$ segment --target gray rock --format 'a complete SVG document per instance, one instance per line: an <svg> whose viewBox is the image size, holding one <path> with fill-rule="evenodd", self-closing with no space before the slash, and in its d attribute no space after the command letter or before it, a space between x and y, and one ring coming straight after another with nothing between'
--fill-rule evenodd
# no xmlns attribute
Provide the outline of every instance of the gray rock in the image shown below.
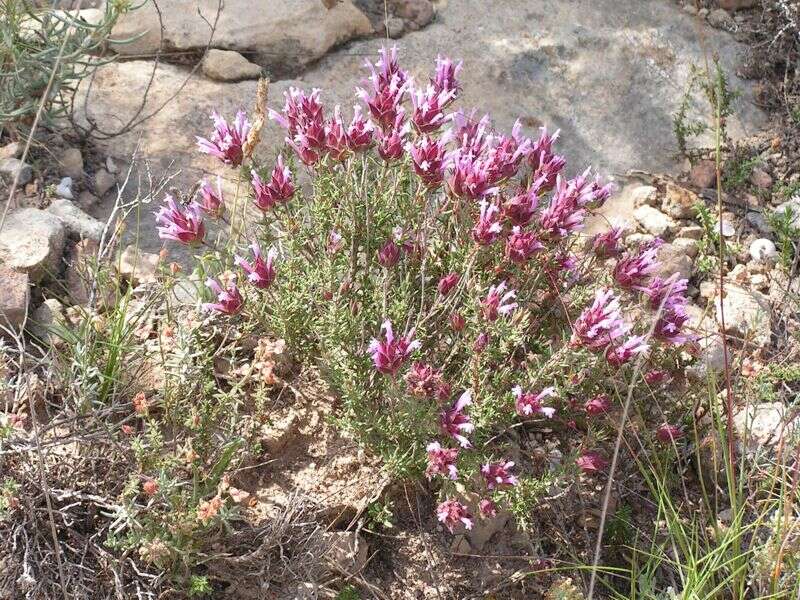
<svg viewBox="0 0 800 600"><path fill-rule="evenodd" d="M466 534L471 546L478 551L483 550L486 545L494 534L505 528L512 515L507 511L498 511L497 516L484 518L477 516L473 520L473 527Z"/></svg>
<svg viewBox="0 0 800 600"><path fill-rule="evenodd" d="M405 27L405 23L401 18L397 17L390 17L386 21L384 26L388 36L392 39L400 38L403 34Z"/></svg>
<svg viewBox="0 0 800 600"><path fill-rule="evenodd" d="M771 240L765 238L761 238L752 242L749 248L749 255L757 262L767 263L772 261L776 258L778 254L776 246Z"/></svg>
<svg viewBox="0 0 800 600"><path fill-rule="evenodd" d="M763 214L759 212L748 212L745 216L746 222L754 229L760 233L765 234L773 233L773 229Z"/></svg>
<svg viewBox="0 0 800 600"><path fill-rule="evenodd" d="M76 148L66 148L59 158L59 163L60 171L63 176L70 177L74 179L78 179L82 178L84 165L83 158L80 150Z"/></svg>
<svg viewBox="0 0 800 600"><path fill-rule="evenodd" d="M700 160L690 169L689 177L692 185L702 189L716 187L716 165L715 161L709 160Z"/></svg>
<svg viewBox="0 0 800 600"><path fill-rule="evenodd" d="M675 238L672 242L673 245L682 250L686 252L687 255L694 259L696 258L699 251L699 245L697 240L689 238Z"/></svg>
<svg viewBox="0 0 800 600"><path fill-rule="evenodd" d="M96 207L100 199L92 193L87 190L84 190L78 195L77 204L82 210L87 211Z"/></svg>
<svg viewBox="0 0 800 600"><path fill-rule="evenodd" d="M634 216L641 226L649 233L655 236L661 237L671 234L676 228L676 223L668 216L657 209L647 205L642 205L634 210Z"/></svg>
<svg viewBox="0 0 800 600"><path fill-rule="evenodd" d="M46 211L30 208L21 208L10 212L0 232L0 261L4 261L10 267L28 274L32 283L38 283L48 274L52 275L60 270L65 238L65 229L61 220Z"/></svg>
<svg viewBox="0 0 800 600"><path fill-rule="evenodd" d="M26 273L15 271L0 261L0 288L4 291L0 295L0 327L16 330L23 324L27 309L29 298L29 278ZM0 331L0 336L4 335Z"/></svg>
<svg viewBox="0 0 800 600"><path fill-rule="evenodd" d="M660 266L658 274L664 278L676 272L680 273L681 278L691 279L693 264L692 259L684 249L669 243L665 243L659 248L657 257L660 263Z"/></svg>
<svg viewBox="0 0 800 600"><path fill-rule="evenodd" d="M658 206L658 190L653 186L647 185L643 185L635 188L630 191L631 196L635 207L646 205L654 207Z"/></svg>
<svg viewBox="0 0 800 600"><path fill-rule="evenodd" d="M223 4L213 39L215 47L252 53L259 64L282 70L296 68L322 57L331 47L357 37L372 34L372 27L367 17L349 0L342 0L328 9L318 0L270 0L268 7L252 0L229 0ZM119 54L151 54L160 50L177 52L202 49L207 46L210 36L208 22L215 22L218 4L217 0L173 0L169 3L161 3L161 20L152 0L146 0L140 8L124 15L117 23L112 32L112 39L130 39L139 35L133 42L110 45ZM161 21L164 26L162 47Z"/></svg>
<svg viewBox="0 0 800 600"><path fill-rule="evenodd" d="M734 214L725 212L721 216L721 232L724 237L732 237L736 235L737 227L737 218Z"/></svg>
<svg viewBox="0 0 800 600"><path fill-rule="evenodd" d="M726 332L748 340L760 347L769 342L771 333L770 320L771 316L769 299L763 294L734 285L727 285L724 290L725 296L721 302L718 296L714 300L717 322L722 324L722 314L724 310Z"/></svg>
<svg viewBox="0 0 800 600"><path fill-rule="evenodd" d="M116 183L116 177L105 169L101 169L96 172L94 179L94 189L98 196L103 197Z"/></svg>
<svg viewBox="0 0 800 600"><path fill-rule="evenodd" d="M202 70L203 74L212 79L218 81L239 81L253 79L257 79L261 76L262 68L258 65L251 62L239 53L234 51L210 49L202 61Z"/></svg>
<svg viewBox="0 0 800 600"><path fill-rule="evenodd" d="M704 231L703 227L699 226L690 226L686 227L683 227L678 230L677 237L682 238L686 238L695 240L699 240L703 238Z"/></svg>
<svg viewBox="0 0 800 600"><path fill-rule="evenodd" d="M773 182L772 177L764 170L756 166L753 170L750 176L750 182L756 187L763 190L767 190L771 189Z"/></svg>
<svg viewBox="0 0 800 600"><path fill-rule="evenodd" d="M0 174L11 183L16 177L18 185L25 185L31 181L33 174L31 166L16 158L11 157L0 160Z"/></svg>
<svg viewBox="0 0 800 600"><path fill-rule="evenodd" d="M429 24L434 16L434 10L430 0L392 0L391 5L392 11L396 16L402 18L407 24L409 30L417 30Z"/></svg>
<svg viewBox="0 0 800 600"><path fill-rule="evenodd" d="M55 189L55 194L60 198L64 198L70 200L74 199L72 188L73 181L71 177L63 177Z"/></svg>
<svg viewBox="0 0 800 600"><path fill-rule="evenodd" d="M699 197L692 191L677 185L671 183L667 184L665 196L661 209L671 217L678 219L688 219L696 217L695 207L700 201Z"/></svg>
<svg viewBox="0 0 800 600"><path fill-rule="evenodd" d="M734 416L734 427L740 445L751 452L766 446L768 447L777 445L781 439L792 435L797 428L797 420L791 421L788 408L783 402L750 404Z"/></svg>
<svg viewBox="0 0 800 600"><path fill-rule="evenodd" d="M93 217L87 214L72 202L66 199L55 199L46 210L60 219L64 225L68 233L79 238L86 238L99 241L102 235L104 228L104 224Z"/></svg>
<svg viewBox="0 0 800 600"><path fill-rule="evenodd" d="M22 154L23 149L23 145L19 142L12 142L3 146L0 150L0 159L13 158L19 158Z"/></svg>
<svg viewBox="0 0 800 600"><path fill-rule="evenodd" d="M725 10L720 8L711 11L708 15L708 21L711 26L728 31L733 31L736 27L736 23L732 16Z"/></svg>
<svg viewBox="0 0 800 600"><path fill-rule="evenodd" d="M55 297L44 301L32 314L28 324L28 329L33 337L40 342L46 344L55 345L60 339L57 333L57 329L65 324L64 306Z"/></svg>

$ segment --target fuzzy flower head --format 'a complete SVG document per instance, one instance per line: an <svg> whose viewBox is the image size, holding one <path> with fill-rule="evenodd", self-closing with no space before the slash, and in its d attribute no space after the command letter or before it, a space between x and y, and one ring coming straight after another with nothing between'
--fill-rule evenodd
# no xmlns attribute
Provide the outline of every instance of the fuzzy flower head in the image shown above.
<svg viewBox="0 0 800 600"><path fill-rule="evenodd" d="M408 88L408 74L398 66L396 47L388 51L383 47L379 61L374 65L370 62L365 63L371 72L369 79L371 89L357 88L356 93L357 97L365 103L372 117L384 131L392 128L402 110L401 106Z"/></svg>
<svg viewBox="0 0 800 600"><path fill-rule="evenodd" d="M266 258L262 255L260 247L257 242L253 242L251 246L253 261L251 262L237 255L234 259L235 264L242 268L247 274L248 281L256 287L261 289L265 289L271 286L276 277L275 260L278 252L272 247L268 252Z"/></svg>
<svg viewBox="0 0 800 600"><path fill-rule="evenodd" d="M488 113L479 120L475 118L475 109L468 116L462 109L452 115L453 127L451 133L455 140L459 150L459 155L469 158L475 158L484 154L489 147L491 126L491 121Z"/></svg>
<svg viewBox="0 0 800 600"><path fill-rule="evenodd" d="M216 294L217 298L217 302L205 303L202 305L203 309L209 311L213 311L229 316L237 314L243 308L244 300L236 284L233 280L224 289L216 279L209 278L206 282L206 286Z"/></svg>
<svg viewBox="0 0 800 600"><path fill-rule="evenodd" d="M265 212L272 209L277 204L286 202L293 196L295 189L291 172L283 163L282 157L278 156L276 163L268 183L264 182L255 170L251 170L251 182L255 204L260 210Z"/></svg>
<svg viewBox="0 0 800 600"><path fill-rule="evenodd" d="M335 161L340 161L347 155L349 148L345 126L342 120L339 107L337 104L334 109L334 116L326 122L324 127L325 139L325 149L329 157Z"/></svg>
<svg viewBox="0 0 800 600"><path fill-rule="evenodd" d="M447 296L456 286L459 282L461 277L458 273L454 272L450 272L439 280L437 287L439 294L443 296Z"/></svg>
<svg viewBox="0 0 800 600"><path fill-rule="evenodd" d="M410 131L410 127L408 123L404 122L404 111L401 106L398 112L392 126L376 132L376 136L378 140L378 154L386 161L398 160L402 157L406 138Z"/></svg>
<svg viewBox="0 0 800 600"><path fill-rule="evenodd" d="M462 331L466 326L466 320L464 316L457 312L450 313L449 319L450 325L454 332L458 332Z"/></svg>
<svg viewBox="0 0 800 600"><path fill-rule="evenodd" d="M215 111L210 115L215 127L210 140L197 136L197 142L200 152L215 156L224 164L235 167L241 166L244 157L243 146L248 136L251 126L244 111L238 111L232 126L228 122Z"/></svg>
<svg viewBox="0 0 800 600"><path fill-rule="evenodd" d="M535 183L526 189L521 189L512 197L503 203L503 216L511 221L513 225L523 227L527 226L532 220L536 212L539 200L540 189Z"/></svg>
<svg viewBox="0 0 800 600"><path fill-rule="evenodd" d="M352 120L346 132L346 140L348 148L354 152L362 151L372 145L375 127L371 121L363 116L361 107L358 105L354 106Z"/></svg>
<svg viewBox="0 0 800 600"><path fill-rule="evenodd" d="M440 414L440 428L442 433L454 439L464 448L470 448L471 444L464 434L469 434L474 430L474 426L471 422L470 417L464 413L464 409L472 403L471 390L466 390L451 408L443 410Z"/></svg>
<svg viewBox="0 0 800 600"><path fill-rule="evenodd" d="M531 150L528 155L528 161L531 167L533 174L533 180L540 180L542 191L547 191L553 188L556 184L559 175L566 165L566 161L564 157L553 153L553 147L555 142L559 136L559 130L552 134L548 134L546 128L542 128L538 140L533 143Z"/></svg>
<svg viewBox="0 0 800 600"><path fill-rule="evenodd" d="M680 273L676 272L665 279L658 276L653 277L647 285L640 289L647 297L650 308L654 310L658 310L663 307L667 311L678 305L686 305L688 301L685 295L688 287L688 280L684 278L680 278Z"/></svg>
<svg viewBox="0 0 800 600"><path fill-rule="evenodd" d="M458 474L456 464L459 452L457 448L444 448L437 442L431 442L426 447L428 462L428 466L426 470L426 475L429 480L435 475L442 475L456 481Z"/></svg>
<svg viewBox="0 0 800 600"><path fill-rule="evenodd" d="M668 372L664 370L655 369L645 373L644 378L647 384L652 385L650 386L658 385L668 380L670 377Z"/></svg>
<svg viewBox="0 0 800 600"><path fill-rule="evenodd" d="M552 239L560 239L582 229L586 212L578 202L579 194L575 180L566 180L558 176L556 183L556 188L550 203L541 213L539 221L543 231Z"/></svg>
<svg viewBox="0 0 800 600"><path fill-rule="evenodd" d="M448 190L455 197L477 200L496 194L499 188L497 187L498 175L494 168L494 164L489 158L459 149L450 153L448 163L448 172L446 179Z"/></svg>
<svg viewBox="0 0 800 600"><path fill-rule="evenodd" d="M587 414L591 416L598 416L604 414L610 410L611 406L611 402L607 394L600 394L590 399L584 404L584 408Z"/></svg>
<svg viewBox="0 0 800 600"><path fill-rule="evenodd" d="M611 290L601 290L597 291L592 306L585 309L574 323L571 343L575 346L582 346L594 351L598 351L603 349L627 332L629 328L622 319L618 301Z"/></svg>
<svg viewBox="0 0 800 600"><path fill-rule="evenodd" d="M502 232L502 225L500 222L500 210L496 204L491 204L485 200L480 201L480 208L479 217L471 232L471 236L475 242L481 245L489 245L495 242L499 237Z"/></svg>
<svg viewBox="0 0 800 600"><path fill-rule="evenodd" d="M440 370L433 368L430 364L419 362L414 362L405 377L405 380L410 394L418 397L433 398L441 385L442 381L442 374Z"/></svg>
<svg viewBox="0 0 800 600"><path fill-rule="evenodd" d="M168 239L191 245L199 244L203 241L205 234L205 229L200 205L194 202L185 207L180 207L172 195L167 195L165 199L168 205L161 207L159 211L155 213L156 217L156 222L161 224L157 228L160 239Z"/></svg>
<svg viewBox="0 0 800 600"><path fill-rule="evenodd" d="M479 503L479 511L482 518L492 518L498 515L498 509L496 505L492 500L488 499L481 499Z"/></svg>
<svg viewBox="0 0 800 600"><path fill-rule="evenodd" d="M680 427L665 423L658 427L655 434L658 441L665 444L671 443L681 438L684 434Z"/></svg>
<svg viewBox="0 0 800 600"><path fill-rule="evenodd" d="M628 362L635 356L648 352L649 346L646 342L646 336L631 336L621 344L608 346L605 353L606 358L609 364L614 367L619 367Z"/></svg>
<svg viewBox="0 0 800 600"><path fill-rule="evenodd" d="M680 345L692 339L690 335L683 333L683 327L690 320L684 304L674 304L661 312L654 326L653 337L661 341L671 345Z"/></svg>
<svg viewBox="0 0 800 600"><path fill-rule="evenodd" d="M320 90L315 88L309 95L302 90L291 86L284 94L285 104L282 114L270 108L268 117L287 130L288 136L292 138L303 131L308 130L319 131L324 130L324 117L323 106L320 99Z"/></svg>
<svg viewBox="0 0 800 600"><path fill-rule="evenodd" d="M224 203L224 199L221 187L221 178L218 175L216 189L205 179L200 182L200 186L198 190L199 199L198 204L204 213L214 218L219 218L223 215L225 207Z"/></svg>
<svg viewBox="0 0 800 600"><path fill-rule="evenodd" d="M472 517L467 508L460 502L453 500L446 500L437 506L437 518L452 534L456 526L463 525L467 530L472 529L473 523Z"/></svg>
<svg viewBox="0 0 800 600"><path fill-rule="evenodd" d="M413 170L425 185L431 188L439 186L444 178L447 139L442 138L435 140L427 136L419 137L414 143L406 144L406 149L411 158Z"/></svg>
<svg viewBox="0 0 800 600"><path fill-rule="evenodd" d="M530 140L521 135L521 123L518 119L514 125L510 136L499 134L493 136L491 149L489 151L489 155L495 175L498 180L513 177L518 170L522 162L532 149Z"/></svg>
<svg viewBox="0 0 800 600"><path fill-rule="evenodd" d="M436 63L436 67L434 77L429 81L437 92L453 92L453 99L461 92L461 86L458 77L462 68L462 62L455 63L447 57L437 56Z"/></svg>
<svg viewBox="0 0 800 600"><path fill-rule="evenodd" d="M396 265L399 261L402 255L402 247L398 245L394 239L389 239L378 249L377 256L378 261L383 267L388 269Z"/></svg>
<svg viewBox="0 0 800 600"><path fill-rule="evenodd" d="M545 248L533 231L524 231L518 226L514 226L511 233L506 241L505 253L507 258L513 262L518 263L524 263L535 254Z"/></svg>
<svg viewBox="0 0 800 600"><path fill-rule="evenodd" d="M591 451L582 453L576 460L576 464L583 472L591 474L604 470L608 465L607 460L597 452Z"/></svg>
<svg viewBox="0 0 800 600"><path fill-rule="evenodd" d="M621 251L621 240L624 230L622 227L614 226L607 231L595 235L592 241L592 248L596 255L601 258L606 258L615 257L619 255Z"/></svg>
<svg viewBox="0 0 800 600"><path fill-rule="evenodd" d="M500 461L484 464L481 468L481 472L487 485L487 489L491 491L498 487L507 486L515 486L518 482L516 477L510 472L515 463L511 461Z"/></svg>
<svg viewBox="0 0 800 600"><path fill-rule="evenodd" d="M506 291L507 283L504 281L496 286L491 286L486 297L481 304L481 309L483 317L489 321L495 321L500 315L508 316L519 306L517 302L512 302L516 297L516 291L512 290Z"/></svg>
<svg viewBox="0 0 800 600"><path fill-rule="evenodd" d="M542 405L544 399L548 397L556 397L556 392L554 387L547 387L538 393L528 392L524 392L520 386L515 386L512 390L515 400L516 411L518 415L527 417L536 414L541 414L548 418L552 418L555 413L555 409L551 407L546 407Z"/></svg>
<svg viewBox="0 0 800 600"><path fill-rule="evenodd" d="M410 96L413 109L411 120L416 130L421 133L431 133L439 129L445 123L445 116L444 111L446 107L453 99L456 91L437 91L433 85L429 85L424 89L415 89Z"/></svg>
<svg viewBox="0 0 800 600"><path fill-rule="evenodd" d="M657 238L651 242L643 245L635 252L626 254L616 263L613 273L614 281L621 287L625 289L641 289L646 285L648 278L660 267L657 258L658 250L662 243L661 239Z"/></svg>
<svg viewBox="0 0 800 600"><path fill-rule="evenodd" d="M413 329L399 338L395 338L391 323L388 319L382 324L381 329L384 334L384 340L372 339L367 350L371 355L375 368L381 373L395 376L413 351L421 347L421 343L413 339L414 333Z"/></svg>

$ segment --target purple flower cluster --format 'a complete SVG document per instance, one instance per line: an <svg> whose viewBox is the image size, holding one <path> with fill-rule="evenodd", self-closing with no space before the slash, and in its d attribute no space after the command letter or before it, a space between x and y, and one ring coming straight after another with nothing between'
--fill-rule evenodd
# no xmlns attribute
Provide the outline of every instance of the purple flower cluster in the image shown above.
<svg viewBox="0 0 800 600"><path fill-rule="evenodd" d="M413 339L414 333L413 329L403 336L396 338L393 331L391 321L387 319L381 326L381 330L384 334L384 340L372 339L368 347L368 351L371 355L375 368L381 373L396 376L400 369L413 351L421 347L421 343Z"/></svg>

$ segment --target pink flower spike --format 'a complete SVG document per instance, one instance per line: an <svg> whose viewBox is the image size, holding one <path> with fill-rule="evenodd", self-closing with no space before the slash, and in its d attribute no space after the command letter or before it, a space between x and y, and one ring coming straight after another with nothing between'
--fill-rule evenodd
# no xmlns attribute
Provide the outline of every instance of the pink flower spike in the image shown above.
<svg viewBox="0 0 800 600"><path fill-rule="evenodd" d="M455 63L446 57L437 56L436 63L435 75L430 81L434 88L438 92L454 92L452 100L460 93L461 89L460 83L458 77L462 68L462 62Z"/></svg>
<svg viewBox="0 0 800 600"><path fill-rule="evenodd" d="M644 378L647 383L652 386L657 385L668 380L669 378L669 372L662 370L652 370L644 374Z"/></svg>
<svg viewBox="0 0 800 600"><path fill-rule="evenodd" d="M648 279L659 267L657 256L658 250L662 243L661 239L657 238L651 242L643 245L634 253L627 253L616 263L613 273L614 281L621 287L625 289L642 289L646 284Z"/></svg>
<svg viewBox="0 0 800 600"><path fill-rule="evenodd" d="M320 90L315 88L308 96L304 91L291 86L284 94L285 104L282 114L270 109L268 114L270 119L275 121L287 131L291 139L303 130L311 130L317 132L324 129L324 117L323 108L320 98Z"/></svg>
<svg viewBox="0 0 800 600"><path fill-rule="evenodd" d="M237 255L234 259L235 264L239 266L247 273L248 279L255 287L262 289L269 288L274 281L276 276L276 270L274 264L277 252L274 248L270 248L267 254L266 261L261 253L260 247L257 242L253 242L251 246L253 257L252 263Z"/></svg>
<svg viewBox="0 0 800 600"><path fill-rule="evenodd" d="M411 99L413 110L411 119L417 131L421 133L430 133L435 131L440 128L445 121L444 108L452 101L455 96L455 91L437 91L433 85L428 85L425 90L419 89L413 91L411 95Z"/></svg>
<svg viewBox="0 0 800 600"><path fill-rule="evenodd" d="M402 253L401 245L400 247L394 239L388 239L378 251L378 261L383 267L388 269L396 265L400 260Z"/></svg>
<svg viewBox="0 0 800 600"><path fill-rule="evenodd" d="M507 316L519 306L517 302L510 302L516 298L516 292L512 290L505 292L506 288L506 282L504 281L496 286L491 286L487 295L481 304L482 316L489 321L495 321L500 315Z"/></svg>
<svg viewBox="0 0 800 600"><path fill-rule="evenodd" d="M599 394L586 402L584 406L586 413L591 416L598 416L604 414L610 410L611 406L611 402L607 394Z"/></svg>
<svg viewBox="0 0 800 600"><path fill-rule="evenodd" d="M437 506L437 517L440 522L444 524L451 533L454 533L454 528L462 524L467 530L472 529L473 523L472 516L464 505L457 501L453 500L446 500Z"/></svg>
<svg viewBox="0 0 800 600"><path fill-rule="evenodd" d="M408 74L400 68L397 59L396 47L389 52L384 47L381 51L381 59L374 65L367 61L366 66L372 71L369 80L371 90L357 87L356 96L365 103L372 117L384 131L392 127L402 109L401 105L404 99L408 86Z"/></svg>
<svg viewBox="0 0 800 600"><path fill-rule="evenodd" d="M331 254L336 254L340 250L341 250L344 244L342 236L335 230L331 230L328 237L327 251Z"/></svg>
<svg viewBox="0 0 800 600"><path fill-rule="evenodd" d="M426 470L426 475L429 480L435 475L444 475L452 480L456 480L458 475L456 464L459 452L457 448L444 448L437 442L431 442L426 447L428 462L428 466Z"/></svg>
<svg viewBox="0 0 800 600"><path fill-rule="evenodd" d="M501 461L497 462L484 464L481 468L481 473L485 480L488 490L491 491L498 487L505 486L515 486L518 482L516 477L510 472L515 463L511 461Z"/></svg>
<svg viewBox="0 0 800 600"><path fill-rule="evenodd" d="M479 510L481 517L486 519L495 517L499 513L496 504L492 500L488 499L481 499L479 503Z"/></svg>
<svg viewBox="0 0 800 600"><path fill-rule="evenodd" d="M662 311L654 326L653 337L668 344L675 345L680 345L693 339L693 336L681 332L683 327L689 319L688 315L683 304L675 304Z"/></svg>
<svg viewBox="0 0 800 600"><path fill-rule="evenodd" d="M200 152L215 156L226 165L237 167L241 165L244 158L243 151L243 145L249 133L251 127L244 111L237 112L233 125L229 125L226 120L213 110L211 117L215 128L210 140L197 136L197 142Z"/></svg>
<svg viewBox="0 0 800 600"><path fill-rule="evenodd" d="M498 206L494 204L490 204L485 200L481 200L479 218L472 230L471 235L474 241L481 245L489 245L496 241L502 232L502 226L499 220L499 210Z"/></svg>
<svg viewBox="0 0 800 600"><path fill-rule="evenodd" d="M660 310L663 305L664 310L668 310L672 308L676 305L685 305L689 302L685 296L688 285L688 280L684 278L680 278L680 273L677 272L664 279L658 276L653 277L647 285L636 289L640 289L648 297L650 308L654 310Z"/></svg>
<svg viewBox="0 0 800 600"><path fill-rule="evenodd" d="M381 329L385 337L383 341L373 338L369 344L368 351L371 355L375 368L381 373L395 376L413 351L421 347L421 343L413 338L414 333L413 329L400 338L395 338L390 320L386 319L382 325Z"/></svg>
<svg viewBox="0 0 800 600"><path fill-rule="evenodd" d="M167 195L165 199L168 205L161 207L159 211L155 213L156 217L156 222L162 224L157 227L160 239L168 239L191 245L201 244L205 235L205 229L200 206L195 201L184 207L179 206L171 195Z"/></svg>
<svg viewBox="0 0 800 600"><path fill-rule="evenodd" d="M387 129L377 131L376 136L378 140L378 153L386 162L396 160L402 157L405 144L405 139L410 130L409 124L404 121L404 110L401 106L398 110L393 126Z"/></svg>
<svg viewBox="0 0 800 600"><path fill-rule="evenodd" d="M507 258L516 263L524 263L535 254L545 248L534 232L521 230L520 226L514 226L511 235L507 238L505 252Z"/></svg>
<svg viewBox="0 0 800 600"><path fill-rule="evenodd" d="M253 191L255 204L261 210L265 212L272 209L277 203L285 203L293 196L295 189L292 178L291 171L284 164L282 158L278 156L268 184L264 182L255 170L251 170L251 183Z"/></svg>
<svg viewBox="0 0 800 600"><path fill-rule="evenodd" d="M592 306L585 309L574 323L571 344L575 346L583 346L594 351L602 350L629 330L629 326L625 324L622 319L618 301L611 290L601 290L596 291L595 299Z"/></svg>
<svg viewBox="0 0 800 600"><path fill-rule="evenodd" d="M230 316L238 313L243 306L244 300L234 280L224 290L216 280L209 278L206 282L206 286L212 290L217 296L217 302L205 303L202 306L204 310L213 311Z"/></svg>
<svg viewBox="0 0 800 600"><path fill-rule="evenodd" d="M346 135L347 144L350 150L354 152L358 152L364 150L372 145L375 127L371 121L363 116L361 106L354 106L353 118L347 130Z"/></svg>
<svg viewBox="0 0 800 600"><path fill-rule="evenodd" d="M550 203L541 213L539 221L543 231L552 239L561 239L583 228L586 211L579 203L579 187L575 180L566 181L559 176L556 180L556 189Z"/></svg>
<svg viewBox="0 0 800 600"><path fill-rule="evenodd" d="M466 319L459 313L455 312L450 315L449 319L450 325L454 332L458 332L462 331L466 325Z"/></svg>
<svg viewBox="0 0 800 600"><path fill-rule="evenodd" d="M610 346L606 349L606 358L609 364L614 367L618 367L630 361L634 356L646 353L650 347L646 342L646 336L632 336L620 345Z"/></svg>
<svg viewBox="0 0 800 600"><path fill-rule="evenodd" d="M538 413L543 415L548 418L552 418L555 413L555 408L542 406L543 400L548 397L556 397L556 392L554 387L547 387L537 394L530 392L523 392L522 387L517 385L511 390L515 398L515 405L517 414L521 416L531 416Z"/></svg>
<svg viewBox="0 0 800 600"><path fill-rule="evenodd" d="M204 213L214 218L220 218L223 214L225 209L223 193L221 187L221 177L217 176L217 182L216 189L209 184L205 179L200 182L198 193L200 197L198 204Z"/></svg>
<svg viewBox="0 0 800 600"><path fill-rule="evenodd" d="M453 272L451 272L441 278L438 283L437 288L439 294L443 296L447 296L456 286L460 280L460 274Z"/></svg>
<svg viewBox="0 0 800 600"><path fill-rule="evenodd" d="M522 189L518 190L515 196L505 201L503 205L503 216L511 221L513 225L523 227L527 226L532 220L538 206L540 189L535 182L528 190Z"/></svg>
<svg viewBox="0 0 800 600"><path fill-rule="evenodd" d="M603 470L608 466L608 462L599 453L592 451L584 452L581 456L576 459L576 465L584 472L589 474L598 472Z"/></svg>
<svg viewBox="0 0 800 600"><path fill-rule="evenodd" d="M669 444L683 437L684 434L680 427L664 423L656 429L656 437L660 443Z"/></svg>
<svg viewBox="0 0 800 600"><path fill-rule="evenodd" d="M615 257L619 255L621 251L621 239L625 229L615 226L605 232L601 233L595 235L592 242L592 247L596 255L601 258L606 258Z"/></svg>
<svg viewBox="0 0 800 600"><path fill-rule="evenodd" d="M443 434L449 436L454 439L460 444L462 448L471 448L469 440L462 434L469 434L474 430L474 426L471 422L470 417L463 412L466 407L472 403L471 390L466 390L452 407L441 412L440 415L440 427Z"/></svg>
<svg viewBox="0 0 800 600"><path fill-rule="evenodd" d="M340 109L337 104L334 109L334 116L324 125L325 137L325 148L329 157L335 161L341 161L346 155L349 149L347 136L343 122L341 118Z"/></svg>
<svg viewBox="0 0 800 600"><path fill-rule="evenodd" d="M419 138L416 142L406 144L406 150L411 157L413 170L426 186L434 188L440 185L444 178L447 140L443 138L436 140L425 136Z"/></svg>
<svg viewBox="0 0 800 600"><path fill-rule="evenodd" d="M421 397L433 398L442 384L442 375L440 370L433 368L430 364L419 362L414 362L405 377L409 393L414 396Z"/></svg>

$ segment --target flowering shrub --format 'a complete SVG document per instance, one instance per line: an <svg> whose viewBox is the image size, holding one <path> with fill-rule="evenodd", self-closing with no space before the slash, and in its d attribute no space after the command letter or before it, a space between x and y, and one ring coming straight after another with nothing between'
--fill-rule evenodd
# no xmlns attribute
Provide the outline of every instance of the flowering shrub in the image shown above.
<svg viewBox="0 0 800 600"><path fill-rule="evenodd" d="M382 457L399 475L424 475L440 485L442 501L436 514L447 528L471 527L474 518L492 516L510 489L544 474L542 465L515 454L509 431L516 423L535 428L539 422L564 433L564 443L574 460L563 464L566 473L601 473L609 458L598 442L603 416L620 396L615 383L636 385L634 363L644 361L642 373L664 373L680 363L686 318L685 280L658 277L658 241L624 252L617 228L587 241L579 235L588 217L608 200L614 190L588 170L569 178L564 157L556 153L557 131L526 138L518 121L509 135L494 129L489 117L452 109L460 91L460 64L439 57L431 79L418 81L400 67L395 50L384 50L355 95L361 102L347 125L340 109L323 107L321 91L288 90L282 111L269 110L269 117L286 129L286 147L270 171L255 163L247 140L254 130L241 111L232 126L216 113L211 140L199 139L199 149L219 158L222 168L240 168L240 182L250 180L251 204L263 216L243 238L231 239L229 245L252 246L247 258L206 241L203 219L225 219L220 190L203 183L199 200L182 209L171 198L158 214L162 238L211 247L203 264L220 266L206 284L214 297L202 307L224 319L253 320L285 338L298 354L316 359L341 398L340 424ZM652 439L675 441L681 436L676 425L664 424ZM305 170L311 182L307 195L296 182L297 169ZM477 493L479 505L467 506L466 487Z"/></svg>

